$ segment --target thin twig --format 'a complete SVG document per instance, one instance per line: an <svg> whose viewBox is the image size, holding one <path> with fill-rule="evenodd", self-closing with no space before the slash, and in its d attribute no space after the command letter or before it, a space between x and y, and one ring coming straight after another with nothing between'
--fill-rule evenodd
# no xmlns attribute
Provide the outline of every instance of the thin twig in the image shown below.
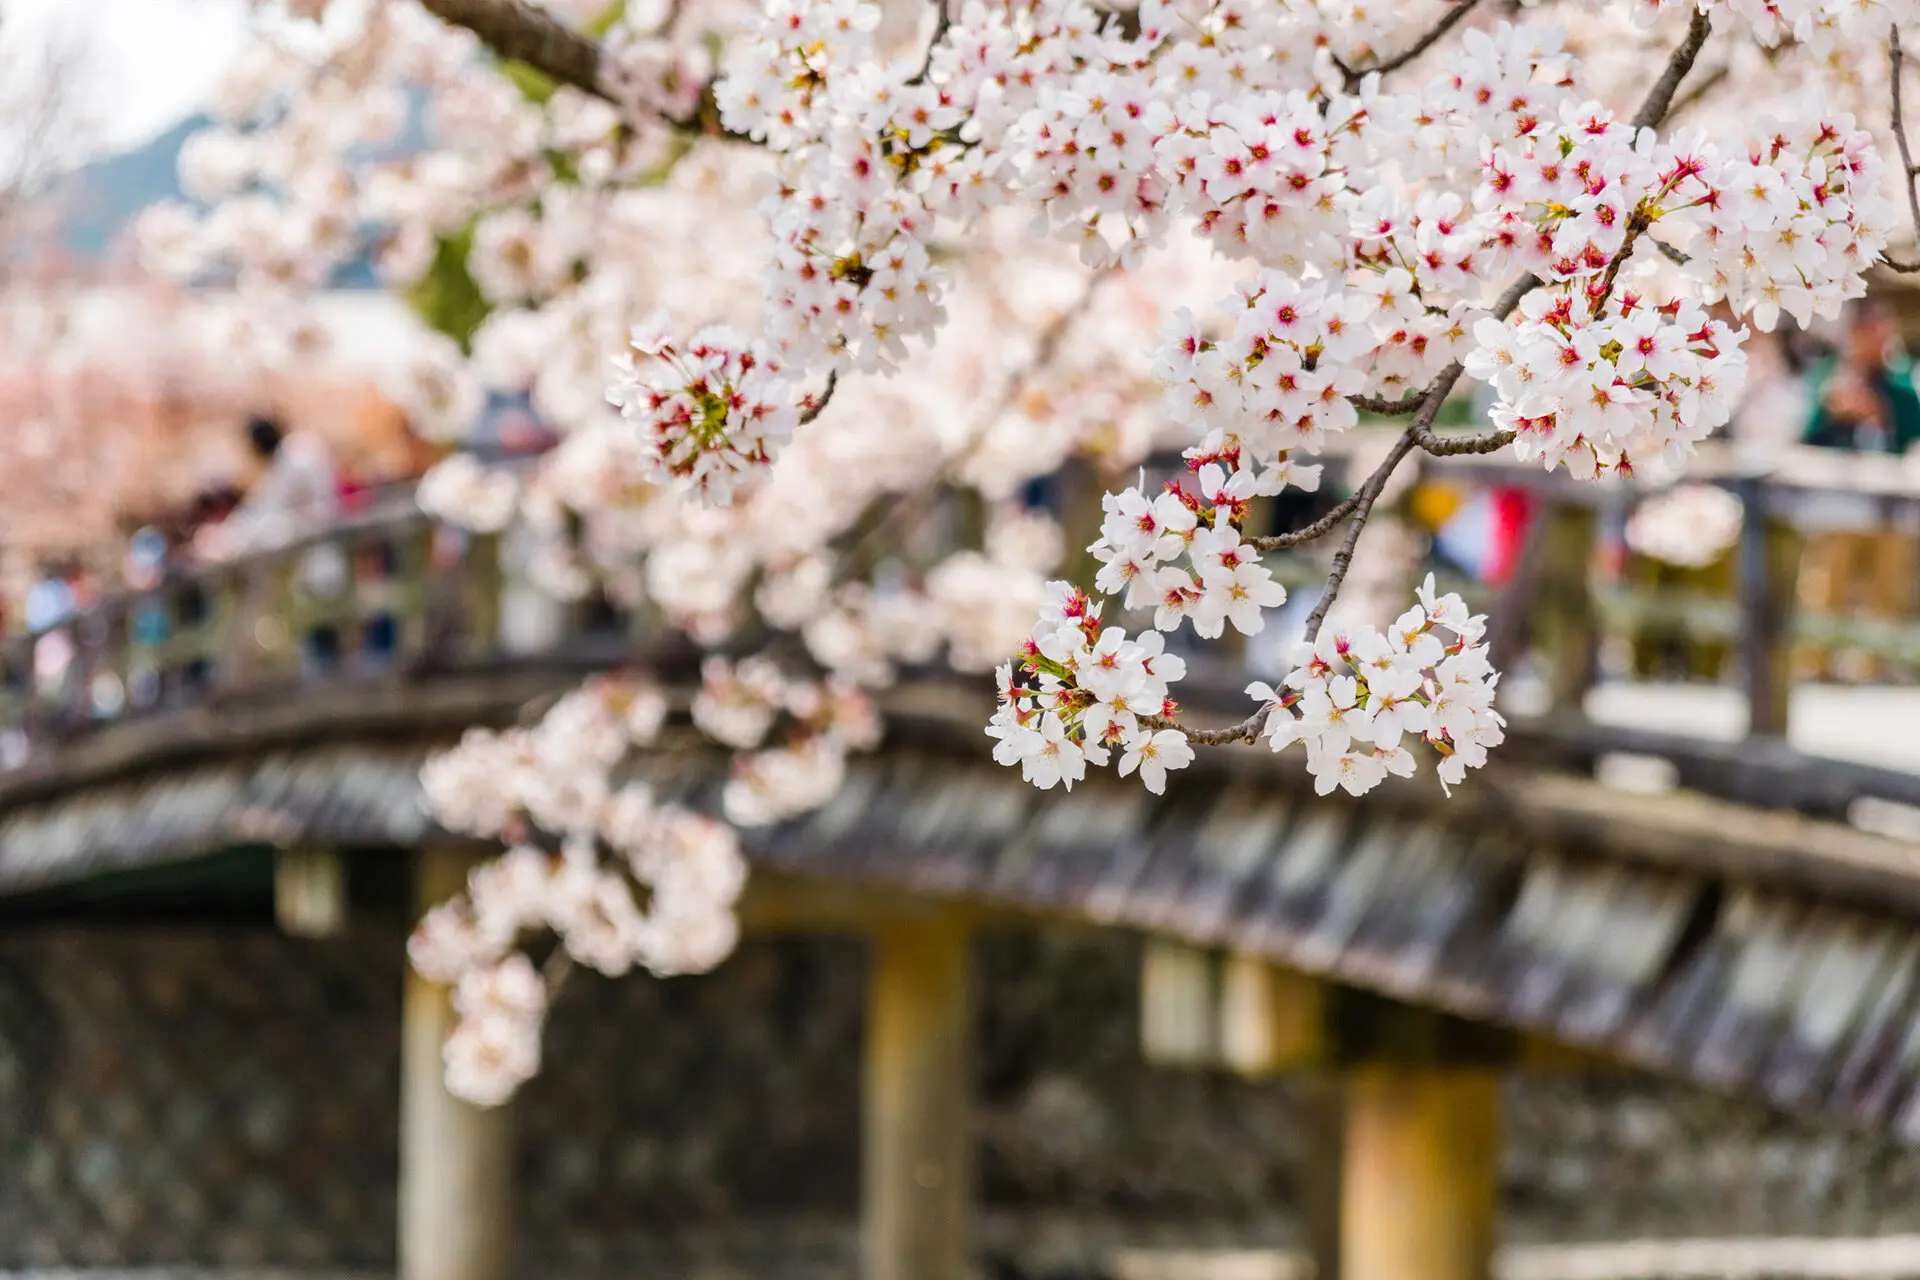
<svg viewBox="0 0 1920 1280"><path fill-rule="evenodd" d="M925 83L929 75L936 51L949 33L952 23L950 4L951 0L934 0L934 7L937 15L935 27L926 49L922 64L918 72L908 81L907 85L919 85Z"/></svg>
<svg viewBox="0 0 1920 1280"><path fill-rule="evenodd" d="M817 420L832 399L838 384L838 370L830 372L824 388L818 397L813 398L801 412L799 416L800 424L805 425Z"/></svg>
<svg viewBox="0 0 1920 1280"><path fill-rule="evenodd" d="M1356 494L1357 500L1347 531L1334 555L1331 569L1320 597L1305 622L1303 632L1309 643L1316 640L1329 610L1336 599L1347 575L1360 534L1367 522L1373 506L1401 461L1416 445L1416 431L1410 427ZM1429 393L1429 402L1435 411L1452 383L1442 380Z"/></svg>
<svg viewBox="0 0 1920 1280"><path fill-rule="evenodd" d="M1357 491L1320 518L1299 529L1280 534L1259 536L1244 539L1258 550L1263 551L1293 548L1318 539L1333 529L1354 510L1358 502Z"/></svg>
<svg viewBox="0 0 1920 1280"><path fill-rule="evenodd" d="M1404 416L1416 412L1424 400L1424 396L1416 393L1399 399L1390 400L1383 396L1359 395L1349 397L1349 402L1360 410L1382 416Z"/></svg>
<svg viewBox="0 0 1920 1280"><path fill-rule="evenodd" d="M1904 59L1898 29L1896 25L1889 28L1888 44L1891 82L1891 125L1906 176L1904 186L1917 240L1920 240L1920 196L1915 187L1915 168L1905 127L1901 79ZM1909 273L1920 271L1920 262L1910 264L1898 262L1883 255L1884 264L1896 272Z"/></svg>
<svg viewBox="0 0 1920 1280"><path fill-rule="evenodd" d="M1416 445L1411 429L1398 438L1391 450L1353 495L1322 520L1294 534L1281 535L1281 540L1265 539L1253 540L1259 546L1294 545L1283 540L1307 541L1330 529L1349 514L1354 517L1340 547L1336 551L1327 585L1306 624L1305 634L1310 641L1315 639L1349 569L1357 539L1374 505L1397 466ZM1262 732L1273 706L1263 706L1239 723L1219 729L1197 729L1165 716L1142 717L1143 722L1157 729L1174 728L1184 733L1191 744L1211 746L1254 742ZM1439 384L1426 394L1432 397Z"/></svg>
<svg viewBox="0 0 1920 1280"><path fill-rule="evenodd" d="M1417 442L1423 451L1434 457L1448 457L1491 454L1511 445L1517 437L1517 432L1510 429L1492 431L1484 435L1465 437L1441 437L1428 430L1421 431Z"/></svg>
<svg viewBox="0 0 1920 1280"><path fill-rule="evenodd" d="M1499 431L1476 437L1440 437L1433 432L1432 424L1442 403L1464 371L1462 363L1455 361L1444 370L1429 389L1409 429L1409 435L1422 450L1434 456L1454 456L1493 453L1513 442L1515 432ZM1542 283L1535 275L1527 274L1522 276L1506 289L1489 311L1495 319L1506 319L1526 295Z"/></svg>
<svg viewBox="0 0 1920 1280"><path fill-rule="evenodd" d="M1658 126L1664 119L1676 91L1694 64L1711 31L1711 18L1705 9L1696 9L1692 16L1686 36L1673 52L1663 73L1650 90L1631 120L1634 130Z"/></svg>
<svg viewBox="0 0 1920 1280"><path fill-rule="evenodd" d="M1657 240L1652 241L1658 251L1671 262L1679 266L1686 266L1691 260L1688 255L1681 252L1672 246Z"/></svg>
<svg viewBox="0 0 1920 1280"><path fill-rule="evenodd" d="M1441 19L1435 26L1400 53L1367 67L1351 68L1335 59L1345 79L1347 92L1353 92L1367 75L1374 74L1386 75L1406 65L1428 50L1464 19L1478 4L1480 0L1460 0Z"/></svg>

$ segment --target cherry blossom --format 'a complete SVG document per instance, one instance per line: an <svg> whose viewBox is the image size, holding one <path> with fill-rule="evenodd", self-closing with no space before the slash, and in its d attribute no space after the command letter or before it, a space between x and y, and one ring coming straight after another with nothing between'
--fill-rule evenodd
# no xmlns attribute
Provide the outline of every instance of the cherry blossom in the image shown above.
<svg viewBox="0 0 1920 1280"><path fill-rule="evenodd" d="M1836 314L1894 242L1911 166L1884 160L1901 73L1889 34L1920 17L1911 0L1648 0L1496 13L1491 6L1147 0L1126 15L1077 0L958 0L937 8L841 0L548 6L561 31L472 33L437 22L444 0L391 0L300 50L270 23L221 96L220 123L182 156L188 190L217 203L151 210L142 239L156 269L260 292L299 290L364 251L445 330L388 388L430 436L462 440L488 391L523 392L559 442L520 478L495 477L465 457L441 465L421 497L443 519L533 539L532 579L569 599L597 589L711 652L688 710L693 731L734 754L720 809L729 824L776 823L828 799L879 733L869 692L924 664L999 673L992 754L1040 788L1072 787L1103 766L1159 792L1201 745L1299 743L1317 788L1361 794L1430 758L1447 788L1484 763L1503 734L1482 620L1429 583L1390 625L1330 621L1363 527L1409 454L1499 453L1576 478L1679 472L1741 394L1747 331ZM416 936L416 964L474 989L451 1064L474 1096L497 1097L537 1065L537 1007L501 966L538 934L578 964L681 972L717 962L730 944L739 860L728 825L657 803L617 772L669 720L663 695L596 684L530 729L473 736L425 773L436 817L516 848ZM1203 728L1173 695L1189 664L1167 644L1262 634L1287 599L1278 558L1324 538L1334 553L1288 672L1239 724ZM1381 461L1310 527L1261 533L1264 499L1321 487L1325 462L1382 419L1397 425ZM1434 425L1464 377L1491 389L1489 422L1459 435ZM367 159L398 133L413 92L431 143L405 157ZM1178 456L1185 468L1151 486L1142 468ZM521 64L514 77L477 73L492 55ZM1031 490L1050 486L1053 511L1023 511Z"/></svg>
<svg viewBox="0 0 1920 1280"><path fill-rule="evenodd" d="M1744 523L1744 511L1737 496L1720 487L1701 484L1682 484L1640 502L1627 522L1625 533L1628 546L1637 553L1681 568L1701 568L1714 562L1735 545Z"/></svg>

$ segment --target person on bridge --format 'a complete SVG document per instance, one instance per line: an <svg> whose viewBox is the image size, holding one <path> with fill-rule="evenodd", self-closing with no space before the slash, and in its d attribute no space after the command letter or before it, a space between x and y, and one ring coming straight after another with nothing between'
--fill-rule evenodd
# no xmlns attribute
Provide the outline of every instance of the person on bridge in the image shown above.
<svg viewBox="0 0 1920 1280"><path fill-rule="evenodd" d="M232 549L236 554L272 549L326 528L341 516L338 470L330 447L316 435L304 432L286 433L274 419L256 416L247 423L248 442L264 470L227 523L234 535ZM303 555L298 578L302 591L317 599L337 599L350 585L352 567L339 546L324 543ZM311 628L304 640L304 661L309 669L332 667L339 659L340 637L337 627L323 624ZM246 610L250 628L269 607L265 599L254 599Z"/></svg>
<svg viewBox="0 0 1920 1280"><path fill-rule="evenodd" d="M1894 313L1882 299L1866 299L1852 308L1841 348L1816 364L1808 374L1808 399L1813 408L1803 439L1809 445L1869 454L1902 455L1920 442L1920 401ZM1910 611L1914 561L1914 531L1887 527L1877 503L1865 495L1837 494L1809 515L1810 532L1800 586L1802 605L1815 612L1836 615L1854 613L1888 621L1903 619ZM1824 664L1809 655L1798 663L1803 675L1816 675Z"/></svg>

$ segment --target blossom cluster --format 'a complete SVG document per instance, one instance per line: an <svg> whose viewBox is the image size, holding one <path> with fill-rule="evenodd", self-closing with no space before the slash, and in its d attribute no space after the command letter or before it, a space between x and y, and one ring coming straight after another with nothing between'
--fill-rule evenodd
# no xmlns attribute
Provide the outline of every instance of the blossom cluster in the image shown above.
<svg viewBox="0 0 1920 1280"><path fill-rule="evenodd" d="M1055 583L1052 600L1027 645L1018 677L1011 662L998 668L999 706L987 730L996 740L994 759L1005 765L1019 764L1025 780L1043 789L1082 781L1087 764L1106 765L1115 750L1121 753L1116 767L1122 777L1138 771L1144 785L1155 794L1163 793L1167 771L1189 765L1194 754L1185 734L1162 723L1163 713L1172 709L1168 686L1185 676L1185 660L1165 651L1163 636L1153 630L1131 639L1118 627L1101 627L1098 607L1088 596L1064 583Z"/></svg>
<svg viewBox="0 0 1920 1280"><path fill-rule="evenodd" d="M761 343L749 343L725 328L702 329L683 345L674 340L664 318L657 316L632 330L629 353L618 360L620 377L609 390L608 399L637 430L651 478L661 482L682 481L702 500L725 506L793 434L800 412L788 399L791 380Z"/></svg>
<svg viewBox="0 0 1920 1280"><path fill-rule="evenodd" d="M762 826L819 807L838 791L845 777L847 754L877 746L881 726L870 700L851 682L834 676L820 682L787 678L772 662L760 657L735 663L713 656L702 667L702 685L692 704L693 723L712 738L739 751L721 802L728 818L744 826ZM783 729L779 743L766 743L777 726Z"/></svg>
<svg viewBox="0 0 1920 1280"><path fill-rule="evenodd" d="M1745 357L1738 344L1743 333L1707 316L1698 303L1677 300L1658 307L1627 292L1605 313L1595 316L1580 294L1539 292L1525 299L1512 322L1483 319L1475 328L1479 345L1464 362L1468 374L1494 385L1500 396L1490 415L1496 425L1515 432L1515 453L1586 479L1606 473L1632 474L1638 460L1681 466L1698 442L1727 421L1745 378Z"/></svg>
<svg viewBox="0 0 1920 1280"><path fill-rule="evenodd" d="M1680 207L1671 220L1693 234L1683 246L1690 258L1685 272L1699 283L1707 300L1723 298L1737 314L1751 314L1758 328L1772 331L1783 311L1804 327L1816 316L1835 318L1842 302L1865 293L1864 273L1888 242L1897 210L1884 191L1885 165L1875 150L1872 137L1848 113L1829 113L1797 124L1763 118L1751 126L1743 147L1722 150L1701 139L1676 145L1667 200Z"/></svg>
<svg viewBox="0 0 1920 1280"><path fill-rule="evenodd" d="M1517 456L1586 477L1681 462L1741 393L1743 324L1832 314L1887 243L1902 173L1831 97L1835 85L1884 109L1886 58L1840 55L1915 17L1915 0L1662 0L1553 12L1565 28L1467 12L1452 44L1381 75L1452 2L1147 0L1125 15L1078 0L949 3L925 47L898 8L857 0L553 0L554 17L605 34L595 89L474 74L477 43L410 4L373 5L355 35L315 50L270 40L239 62L210 128L181 157L187 190L213 208L163 207L145 220L145 248L173 273L258 291L306 288L365 250L408 296L474 302L391 389L424 434L455 440L479 414L482 390L521 393L560 440L520 484L460 460L435 472L422 499L451 520L533 538L528 576L570 599L594 587L716 651L692 710L696 728L738 754L722 805L734 822L773 822L827 798L877 730L863 692L922 662L979 670L1006 653L995 755L1048 787L1112 760L1156 789L1192 756L1169 692L1185 670L1160 633L1255 634L1284 596L1245 520L1256 498L1321 483L1317 460L1371 409L1405 410L1464 371L1489 385ZM1319 783L1358 791L1411 767L1413 735L1432 744L1450 786L1500 738L1479 621L1429 586L1400 625L1322 632L1260 712L1274 745L1301 740ZM609 849L723 842L691 814L680 824L610 780L638 739L604 688L532 729L477 737L427 775L442 820L521 846L526 901L550 902L533 871L608 866ZM1184 451L1189 473L1173 488L1109 493L1094 555L1098 590L1152 617L1144 633L1104 625L1089 596L1044 585L1086 528L1020 510L1023 490L1067 465L1124 477L1162 446ZM542 1002L510 948L474 969L466 1087L519 1077ZM1629 114L1695 9L1736 14L1776 50L1716 36L1727 84L1771 86L1733 99L1702 64L1672 112L1687 128L1637 127ZM681 966L714 956L728 917L712 894ZM771 630L822 674L799 679L754 652ZM676 956L628 941L585 954L674 969ZM417 95L428 148L390 158ZM659 306L697 317L685 334L633 318ZM1753 119L1755 97L1779 106L1782 122ZM606 357L627 348L610 396Z"/></svg>
<svg viewBox="0 0 1920 1280"><path fill-rule="evenodd" d="M1681 568L1701 568L1713 563L1736 544L1744 522L1744 511L1738 497L1721 487L1703 484L1682 484L1640 502L1626 523L1625 534L1627 545L1636 553Z"/></svg>
<svg viewBox="0 0 1920 1280"><path fill-rule="evenodd" d="M1728 9L1746 24L1761 44L1773 48L1788 40L1822 51L1838 46L1878 40L1891 25L1905 25L1920 21L1920 6L1909 0L1710 0L1636 0L1632 8L1636 22L1652 23L1664 8Z"/></svg>
<svg viewBox="0 0 1920 1280"><path fill-rule="evenodd" d="M464 893L425 915L409 943L410 959L424 977L453 986L460 1022L446 1044L449 1086L477 1103L495 1105L538 1069L539 1027L547 1004L547 981L534 967L527 951L551 937L567 959L616 977L637 965L661 975L710 969L731 951L738 931L732 909L744 883L746 868L730 826L657 799L643 782L615 783L613 772L633 746L654 742L666 715L665 697L650 685L604 677L561 699L535 726L499 733L473 729L455 749L430 760L421 777L429 811L448 830L510 843L505 855L472 871Z"/></svg>
<svg viewBox="0 0 1920 1280"><path fill-rule="evenodd" d="M1284 467L1269 469L1260 482L1251 470L1228 471L1238 454L1217 454L1195 464L1197 495L1175 482L1151 500L1138 487L1105 496L1101 537L1089 550L1102 564L1095 585L1111 596L1126 590L1124 604L1128 609L1153 608L1156 630L1176 631L1183 619L1190 619L1196 634L1207 639L1221 636L1228 621L1243 635L1257 635L1264 627L1263 610L1284 604L1287 594L1237 527L1253 497L1279 490ZM1184 555L1186 565L1171 563ZM1311 478L1317 484L1317 466Z"/></svg>
<svg viewBox="0 0 1920 1280"><path fill-rule="evenodd" d="M1481 767L1504 736L1504 719L1492 708L1497 678L1484 645L1485 618L1471 615L1458 594L1437 595L1431 574L1418 591L1418 602L1386 629L1329 630L1299 647L1280 691L1258 682L1247 689L1266 709L1265 737L1275 752L1300 742L1320 795L1340 788L1357 797L1379 785L1389 775L1412 776L1417 763L1406 743L1423 741L1440 755L1437 776L1446 788L1463 781L1466 769Z"/></svg>
<svg viewBox="0 0 1920 1280"><path fill-rule="evenodd" d="M906 75L874 55L880 8L854 0L776 0L757 32L730 57L714 95L724 125L791 157L783 189L764 204L773 251L765 273L769 336L796 367L892 371L907 357L907 338L929 338L943 320L944 274L934 269L927 242L934 216L923 194L904 182L905 171L933 151L935 138L959 123L960 112L928 87L905 85Z"/></svg>
<svg viewBox="0 0 1920 1280"><path fill-rule="evenodd" d="M482 533L496 533L505 528L518 509L519 487L512 475L487 468L469 453L461 452L444 459L423 477L417 489L417 501L424 512L448 523Z"/></svg>
<svg viewBox="0 0 1920 1280"><path fill-rule="evenodd" d="M1187 427L1196 439L1217 438L1217 446L1235 443L1263 491L1279 491L1289 449L1323 450L1330 432L1343 432L1360 419L1350 400L1366 383L1354 362L1376 345L1368 320L1384 307L1397 314L1410 282L1404 272L1369 275L1362 289L1346 292L1270 270L1240 285L1224 307L1235 319L1232 332L1212 341L1189 310L1178 311L1166 325L1154 364L1154 375L1165 383L1167 416Z"/></svg>

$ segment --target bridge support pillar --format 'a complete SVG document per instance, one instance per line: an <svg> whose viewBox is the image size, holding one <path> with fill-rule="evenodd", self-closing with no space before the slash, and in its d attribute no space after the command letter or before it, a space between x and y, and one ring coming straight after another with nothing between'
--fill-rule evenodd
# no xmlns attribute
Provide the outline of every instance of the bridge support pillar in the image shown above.
<svg viewBox="0 0 1920 1280"><path fill-rule="evenodd" d="M1331 1067L1328 1022L1331 988L1323 981L1254 955L1240 953L1227 956L1221 972L1218 1026L1220 1063L1245 1078L1260 1079L1290 1074L1302 1109L1300 1143L1294 1159L1295 1204L1302 1221L1302 1242L1311 1261L1314 1280L1341 1280L1341 1173L1344 1156L1344 1092L1342 1075Z"/></svg>
<svg viewBox="0 0 1920 1280"><path fill-rule="evenodd" d="M1499 1074L1495 1069L1474 1067L1366 1066L1353 1069L1345 1083L1348 1101L1342 1191L1340 1260L1343 1280L1490 1280L1499 1197Z"/></svg>
<svg viewBox="0 0 1920 1280"><path fill-rule="evenodd" d="M333 937L345 930L347 912L347 878L345 865L337 850L307 846L298 846L276 850L274 873L274 903L277 922L284 933L297 937Z"/></svg>
<svg viewBox="0 0 1920 1280"><path fill-rule="evenodd" d="M872 931L864 1070L863 1239L865 1280L961 1280L971 1274L973 1169L971 1145L973 1066L969 930L963 918L945 912L920 922L885 922Z"/></svg>
<svg viewBox="0 0 1920 1280"><path fill-rule="evenodd" d="M511 1107L479 1108L453 1096L445 1086L442 1046L453 1020L448 992L407 968L403 1000L398 1269L399 1280L505 1280L511 1258L513 1133ZM472 858L455 850L428 848L418 854L417 895L422 911L462 890Z"/></svg>

